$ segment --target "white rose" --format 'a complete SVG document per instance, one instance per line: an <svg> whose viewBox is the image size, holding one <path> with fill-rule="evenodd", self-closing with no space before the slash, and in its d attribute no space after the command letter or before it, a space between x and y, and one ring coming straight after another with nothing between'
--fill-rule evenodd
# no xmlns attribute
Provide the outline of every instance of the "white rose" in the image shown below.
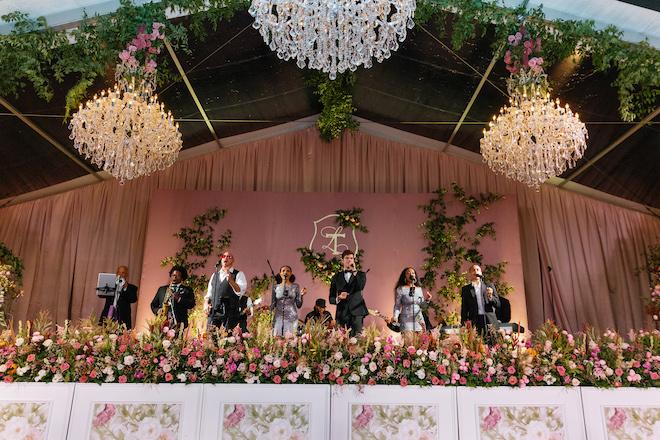
<svg viewBox="0 0 660 440"><path fill-rule="evenodd" d="M43 343L43 344L46 348L50 347L53 343L54 342L50 339L46 339Z"/></svg>
<svg viewBox="0 0 660 440"><path fill-rule="evenodd" d="M24 343L24 339L20 337L18 338L16 338L15 343L16 346L20 346Z"/></svg>
<svg viewBox="0 0 660 440"><path fill-rule="evenodd" d="M128 366L133 364L134 362L134 357L130 355L126 356L125 356L123 361L124 365L126 365Z"/></svg>
<svg viewBox="0 0 660 440"><path fill-rule="evenodd" d="M165 349L169 348L171 344L172 343L168 340L164 340L162 344Z"/></svg>

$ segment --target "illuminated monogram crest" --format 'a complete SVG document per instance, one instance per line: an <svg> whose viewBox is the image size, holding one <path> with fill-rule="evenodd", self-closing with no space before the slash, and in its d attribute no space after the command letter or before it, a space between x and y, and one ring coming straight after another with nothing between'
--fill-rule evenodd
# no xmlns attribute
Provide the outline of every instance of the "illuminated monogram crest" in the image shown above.
<svg viewBox="0 0 660 440"><path fill-rule="evenodd" d="M315 228L314 235L310 243L309 248L314 249L318 252L330 252L330 257L339 256L345 250L350 249L357 254L359 248L354 228L345 228L335 222L335 218L337 218L339 214L330 214L313 222Z"/></svg>

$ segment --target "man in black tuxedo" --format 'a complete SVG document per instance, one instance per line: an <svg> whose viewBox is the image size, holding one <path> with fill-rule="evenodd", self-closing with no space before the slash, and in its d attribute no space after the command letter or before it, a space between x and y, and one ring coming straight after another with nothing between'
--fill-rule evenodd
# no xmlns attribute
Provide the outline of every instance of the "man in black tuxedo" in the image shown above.
<svg viewBox="0 0 660 440"><path fill-rule="evenodd" d="M137 302L137 297L138 287L127 282L128 276L128 268L125 266L118 266L116 273L117 274L115 295L107 297L105 297L105 305L103 310L99 319L99 325L103 324L103 320L109 318L117 320L120 324L124 324L128 330L132 327L132 315L131 304ZM108 316L111 306L114 306L115 312L114 316L110 317ZM115 296L117 300L115 304Z"/></svg>
<svg viewBox="0 0 660 440"><path fill-rule="evenodd" d="M363 318L369 313L363 297L363 290L366 284L366 273L361 271L357 271L355 267L354 252L347 250L342 253L341 262L344 270L334 275L331 281L329 299L329 303L337 305L336 314L336 320L337 324L350 329L350 335L354 336L362 331L363 327Z"/></svg>
<svg viewBox="0 0 660 440"><path fill-rule="evenodd" d="M500 305L500 298L496 291L494 284L490 283L484 281L481 269L479 265L475 264L469 268L469 275L472 282L462 288L461 297L462 301L461 310L461 324L464 325L469 321L480 333L485 333L488 325L492 326L494 329L498 329L499 325L496 312Z"/></svg>
<svg viewBox="0 0 660 440"><path fill-rule="evenodd" d="M194 293L190 287L182 285L182 282L186 280L188 276L185 268L181 266L174 266L170 271L170 276L171 282L169 285L161 286L158 290L151 304L152 312L157 315L162 307L166 299L168 288L170 288L170 305L168 315L170 322L170 328L179 327L182 323L185 330L188 325L188 310L194 308L195 304Z"/></svg>

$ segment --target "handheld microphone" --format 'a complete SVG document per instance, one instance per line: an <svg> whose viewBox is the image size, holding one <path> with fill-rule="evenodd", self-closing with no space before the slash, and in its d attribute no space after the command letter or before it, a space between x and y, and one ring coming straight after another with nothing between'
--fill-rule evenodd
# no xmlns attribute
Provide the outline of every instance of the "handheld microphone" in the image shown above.
<svg viewBox="0 0 660 440"><path fill-rule="evenodd" d="M482 274L477 274L476 276L479 278L483 279L484 277L484 275Z"/></svg>

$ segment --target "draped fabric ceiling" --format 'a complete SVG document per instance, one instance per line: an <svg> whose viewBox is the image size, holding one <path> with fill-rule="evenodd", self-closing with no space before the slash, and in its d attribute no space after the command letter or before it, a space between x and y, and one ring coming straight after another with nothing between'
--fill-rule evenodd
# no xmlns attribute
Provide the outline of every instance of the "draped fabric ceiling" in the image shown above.
<svg viewBox="0 0 660 440"><path fill-rule="evenodd" d="M640 297L648 294L648 278L634 276L634 267L644 264L643 250L660 234L660 222L654 217L546 186L537 192L489 171L486 166L430 149L413 146L359 132L353 137L347 133L331 143L322 143L315 127L231 147L177 163L166 171L120 185L115 180L0 209L0 239L25 260L25 296L13 304L15 320L33 319L41 309L50 310L56 322L84 317L100 310L100 303L85 280L94 279L99 271L111 271L120 264L127 264L131 280L139 280L151 190L160 189L314 192L428 193L440 188L449 188L454 180L470 194L493 191L503 194L515 194L517 199L529 321L532 330L549 318L570 331L579 331L586 324L619 329L642 328L646 322ZM150 297L154 292L139 292ZM401 170L417 170L411 174Z"/></svg>

